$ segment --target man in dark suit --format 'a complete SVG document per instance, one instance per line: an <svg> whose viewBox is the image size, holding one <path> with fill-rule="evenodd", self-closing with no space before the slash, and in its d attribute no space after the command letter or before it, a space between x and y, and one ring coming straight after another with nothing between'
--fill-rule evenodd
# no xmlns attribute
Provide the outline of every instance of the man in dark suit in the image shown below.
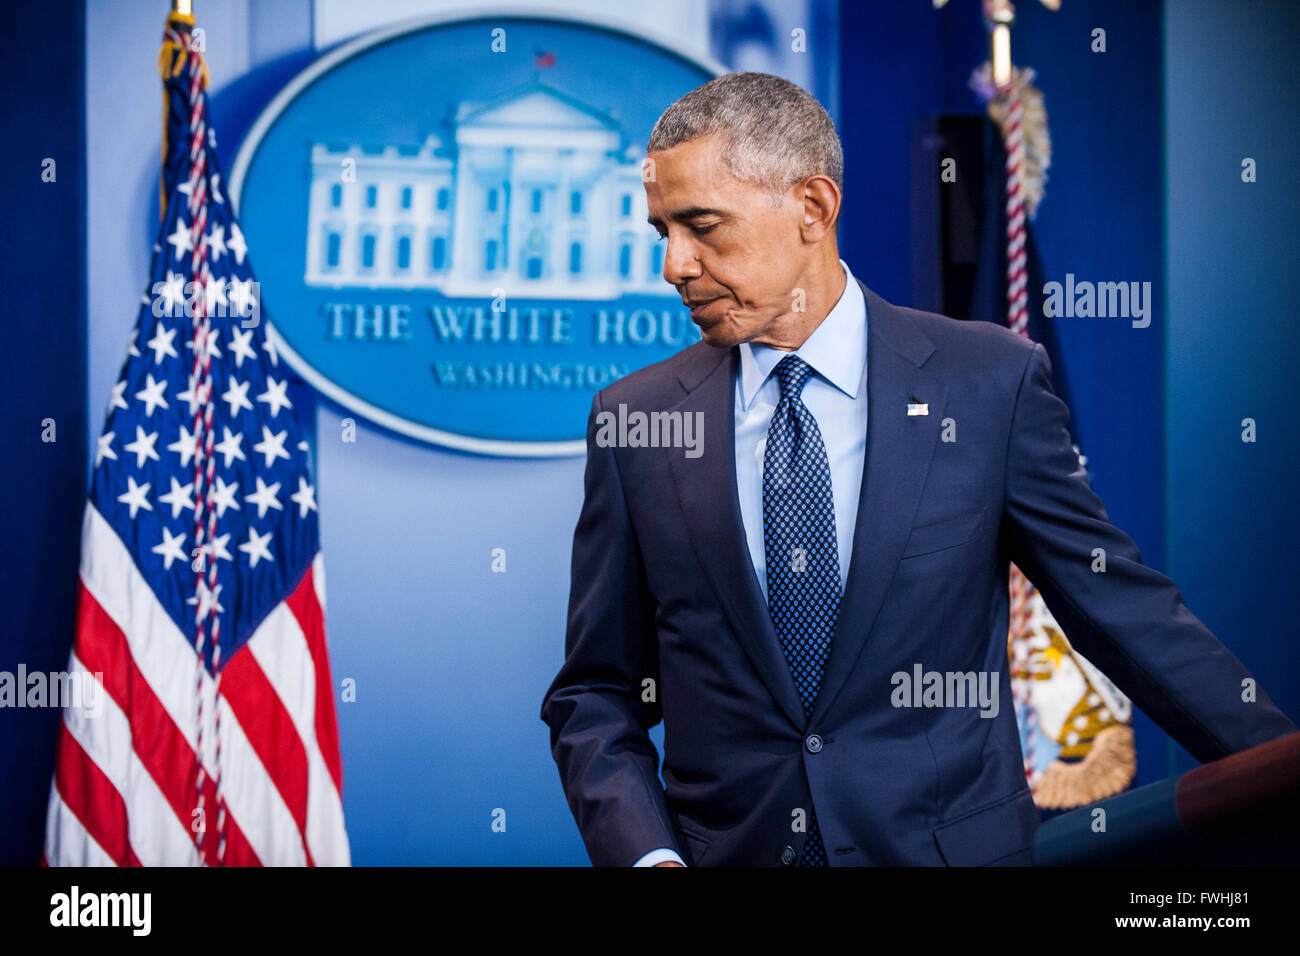
<svg viewBox="0 0 1300 956"><path fill-rule="evenodd" d="M1039 816L1026 782L1007 677L1008 561L1023 568L1077 648L1198 759L1211 760L1297 730L1263 693L1243 696L1243 665L1187 610L1171 580L1142 565L1135 543L1110 523L1068 439L1066 407L1053 393L1044 349L993 324L960 321L890 305L854 279L836 250L843 158L833 124L816 100L792 83L762 74L730 74L711 81L670 106L651 134L645 180L651 223L668 242L663 274L688 304L703 341L596 394L589 420L585 499L574 537L566 658L541 707L566 793L592 861L598 865L1027 864ZM664 721L663 785L648 728ZM696 448L672 440L687 423L695 425ZM612 427L641 417L654 435Z"/></svg>

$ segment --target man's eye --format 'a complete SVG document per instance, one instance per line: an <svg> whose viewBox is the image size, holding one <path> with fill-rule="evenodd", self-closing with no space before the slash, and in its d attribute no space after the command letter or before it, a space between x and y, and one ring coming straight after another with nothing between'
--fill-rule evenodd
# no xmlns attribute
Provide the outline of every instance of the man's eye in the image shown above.
<svg viewBox="0 0 1300 956"><path fill-rule="evenodd" d="M692 233L696 235L705 235L713 231L719 223L715 223L707 226L690 226ZM662 240L667 238L667 233L656 230L657 240Z"/></svg>

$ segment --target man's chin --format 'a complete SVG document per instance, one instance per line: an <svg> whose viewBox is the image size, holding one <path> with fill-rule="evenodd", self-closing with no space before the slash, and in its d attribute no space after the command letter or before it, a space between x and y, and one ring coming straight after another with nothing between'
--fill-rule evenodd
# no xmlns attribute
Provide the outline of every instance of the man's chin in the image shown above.
<svg viewBox="0 0 1300 956"><path fill-rule="evenodd" d="M717 348L728 348L739 343L741 339L735 335L734 330L728 328L725 323L717 322L707 327L699 326L702 340L709 346Z"/></svg>

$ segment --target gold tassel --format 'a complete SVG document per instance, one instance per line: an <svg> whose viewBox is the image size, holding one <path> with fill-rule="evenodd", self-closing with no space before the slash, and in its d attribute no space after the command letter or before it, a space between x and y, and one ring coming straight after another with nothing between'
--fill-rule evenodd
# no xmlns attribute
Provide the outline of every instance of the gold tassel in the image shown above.
<svg viewBox="0 0 1300 956"><path fill-rule="evenodd" d="M1033 68L1013 68L1010 86L1014 86L1019 93L1022 109L1021 130L1025 151L1023 178L1025 193L1026 212L1032 221L1045 194L1045 184L1048 178L1047 171L1051 164L1052 148L1043 94L1032 84L1036 76ZM993 84L991 63L986 62L976 69L970 78L969 85L986 104L989 117L998 125L1005 143L1007 132L1007 103L1004 90L1000 90Z"/></svg>
<svg viewBox="0 0 1300 956"><path fill-rule="evenodd" d="M1045 770L1034 793L1037 805L1044 809L1067 809L1087 805L1119 793L1130 783L1136 773L1136 757L1132 728L1124 725L1115 725L1099 731L1087 755L1080 761L1067 763L1057 759Z"/></svg>
<svg viewBox="0 0 1300 956"><path fill-rule="evenodd" d="M168 39L164 39L158 58L159 71L164 83L169 79L179 74L186 60L186 51L182 46ZM165 193L165 165L168 153L168 94L164 84L163 95L161 160L164 170L160 178L160 219L165 221L167 213L167 197ZM190 32L195 24L194 16L173 12L168 16L167 25L178 32ZM206 63L196 50L195 55L199 57L200 73L200 89L207 90L209 83L209 76Z"/></svg>

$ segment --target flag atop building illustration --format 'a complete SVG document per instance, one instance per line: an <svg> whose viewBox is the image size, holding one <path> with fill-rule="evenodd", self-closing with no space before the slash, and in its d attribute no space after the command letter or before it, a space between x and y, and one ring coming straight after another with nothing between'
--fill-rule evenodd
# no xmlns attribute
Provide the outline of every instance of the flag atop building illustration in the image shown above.
<svg viewBox="0 0 1300 956"><path fill-rule="evenodd" d="M93 675L104 685L102 714L71 706L64 711L49 802L43 862L49 865L347 865L351 860L341 801L342 771L324 620L324 587L316 495L308 451L289 390L291 374L268 338L250 256L226 195L206 107L207 68L191 35L192 16L170 15L160 56L165 108L162 220L148 283L95 454L83 529L77 632L68 671Z"/></svg>

